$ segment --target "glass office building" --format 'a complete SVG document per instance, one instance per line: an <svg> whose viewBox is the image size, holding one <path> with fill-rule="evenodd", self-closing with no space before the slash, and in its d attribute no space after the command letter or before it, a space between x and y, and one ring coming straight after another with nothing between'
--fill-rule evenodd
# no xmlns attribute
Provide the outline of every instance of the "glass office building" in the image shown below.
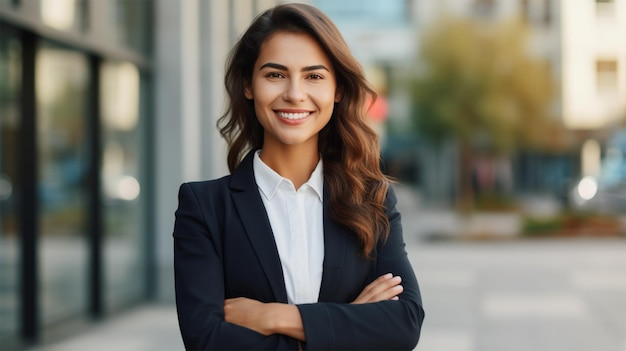
<svg viewBox="0 0 626 351"><path fill-rule="evenodd" d="M150 112L152 69L152 33L153 5L151 1L0 0L0 320L0 342L5 348L45 339L59 328L78 321L96 319L152 297L155 274L149 270L152 249L151 238L147 234L150 227L151 177L149 170L154 156L150 147Z"/></svg>

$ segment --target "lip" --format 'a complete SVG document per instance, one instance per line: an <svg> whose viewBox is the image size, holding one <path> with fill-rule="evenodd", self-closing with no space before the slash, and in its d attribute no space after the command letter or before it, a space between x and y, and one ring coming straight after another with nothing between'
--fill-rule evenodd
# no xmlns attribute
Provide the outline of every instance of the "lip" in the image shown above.
<svg viewBox="0 0 626 351"><path fill-rule="evenodd" d="M277 110L273 110L278 119L283 123L289 125L297 125L305 123L313 115L313 111L309 110L299 109L281 109Z"/></svg>

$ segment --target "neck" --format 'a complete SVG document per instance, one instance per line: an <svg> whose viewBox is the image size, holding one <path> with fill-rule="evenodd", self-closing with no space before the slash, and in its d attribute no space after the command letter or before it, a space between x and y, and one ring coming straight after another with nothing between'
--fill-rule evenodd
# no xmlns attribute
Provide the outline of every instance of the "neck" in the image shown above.
<svg viewBox="0 0 626 351"><path fill-rule="evenodd" d="M297 190L307 181L316 167L319 161L319 155L316 144L314 148L302 145L294 146L287 146L273 147L270 145L264 145L260 155L261 160L280 175L285 178L291 180Z"/></svg>

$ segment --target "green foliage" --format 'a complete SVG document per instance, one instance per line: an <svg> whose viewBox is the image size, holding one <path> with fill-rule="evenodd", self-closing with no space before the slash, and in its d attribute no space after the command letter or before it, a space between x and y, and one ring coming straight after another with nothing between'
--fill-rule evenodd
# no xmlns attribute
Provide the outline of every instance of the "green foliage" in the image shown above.
<svg viewBox="0 0 626 351"><path fill-rule="evenodd" d="M531 218L525 218L523 222L523 226L522 231L523 235L528 236L538 236L550 234L561 231L565 225L565 218L562 216L557 216L553 217L539 219Z"/></svg>
<svg viewBox="0 0 626 351"><path fill-rule="evenodd" d="M598 214L566 211L557 215L543 218L537 218L525 217L523 220L522 232L523 236L530 237L567 236L623 236L625 233L619 218L611 216Z"/></svg>
<svg viewBox="0 0 626 351"><path fill-rule="evenodd" d="M525 145L538 146L546 139L554 120L550 118L549 111L554 95L554 84L546 62L531 57L527 40L527 32L524 26L518 22L487 23L456 19L443 19L426 31L420 42L421 57L417 66L417 72L412 78L410 86L414 108L413 120L419 133L436 141L449 137L456 137L465 145L469 145L474 149L502 154L508 154Z"/></svg>
<svg viewBox="0 0 626 351"><path fill-rule="evenodd" d="M475 209L480 211L499 212L511 212L519 210L517 203L513 197L509 195L495 192L488 192L479 194L475 198Z"/></svg>

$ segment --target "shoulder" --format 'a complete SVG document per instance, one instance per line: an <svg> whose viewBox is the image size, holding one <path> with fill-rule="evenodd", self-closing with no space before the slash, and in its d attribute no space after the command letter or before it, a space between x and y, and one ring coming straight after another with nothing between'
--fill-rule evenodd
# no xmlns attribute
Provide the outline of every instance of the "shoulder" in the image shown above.
<svg viewBox="0 0 626 351"><path fill-rule="evenodd" d="M229 175L217 179L201 181L187 182L181 184L179 190L179 198L186 196L193 195L197 201L202 202L211 199L222 197L229 192L229 187L231 176Z"/></svg>
<svg viewBox="0 0 626 351"><path fill-rule="evenodd" d="M207 189L227 188L229 183L232 176L228 175L220 178L209 180L200 181L186 182L181 184L181 188L187 187L195 191L201 191Z"/></svg>
<svg viewBox="0 0 626 351"><path fill-rule="evenodd" d="M397 203L397 199L396 192L394 188L394 183L389 182L388 185L386 197L385 201L387 205L394 205Z"/></svg>

